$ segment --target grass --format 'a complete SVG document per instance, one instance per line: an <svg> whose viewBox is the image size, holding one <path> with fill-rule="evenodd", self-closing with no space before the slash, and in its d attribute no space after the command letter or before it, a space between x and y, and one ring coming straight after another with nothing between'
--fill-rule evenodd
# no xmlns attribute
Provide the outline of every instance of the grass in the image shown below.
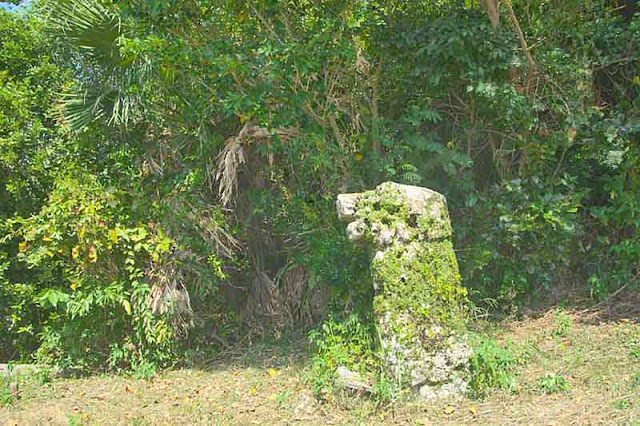
<svg viewBox="0 0 640 426"><path fill-rule="evenodd" d="M515 385L503 390L490 390L483 399L466 398L434 402L426 402L404 396L391 406L381 407L368 397L337 394L322 402L313 397L309 375L308 354L303 347L284 350L280 347L255 346L200 367L161 373L148 380L113 375L74 379L58 379L48 382L21 377L21 398L0 408L0 424L122 424L141 425L166 424L448 424L640 424L640 325L627 318L604 320L571 311L552 310L543 316L481 327L494 339L518 350L522 359L517 368Z"/></svg>

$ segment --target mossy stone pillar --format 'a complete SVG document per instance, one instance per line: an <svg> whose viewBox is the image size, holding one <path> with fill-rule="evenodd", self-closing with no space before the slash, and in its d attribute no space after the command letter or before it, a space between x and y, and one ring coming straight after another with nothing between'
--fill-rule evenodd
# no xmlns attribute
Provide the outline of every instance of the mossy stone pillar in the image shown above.
<svg viewBox="0 0 640 426"><path fill-rule="evenodd" d="M430 189L387 182L370 191L354 194L342 194L337 197L338 218L348 222L347 233L349 240L369 244L375 249L371 267L373 276L374 294L373 308L381 343L382 356L391 374L403 383L417 389L424 398L441 397L464 393L468 382L468 362L471 352L465 341L465 326L468 306L466 289L461 286L459 270L451 239L452 231L445 197Z"/></svg>

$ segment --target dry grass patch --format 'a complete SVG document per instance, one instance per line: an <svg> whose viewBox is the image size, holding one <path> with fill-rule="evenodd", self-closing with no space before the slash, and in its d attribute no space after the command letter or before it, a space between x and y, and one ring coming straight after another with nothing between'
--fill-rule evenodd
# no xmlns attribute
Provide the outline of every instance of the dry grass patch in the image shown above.
<svg viewBox="0 0 640 426"><path fill-rule="evenodd" d="M0 424L288 424L557 424L640 424L640 326L627 318L597 322L593 317L560 310L553 310L540 317L508 322L494 328L493 337L500 342L510 342L522 359L513 391L493 390L484 400L464 399L453 401L426 402L406 397L390 406L380 407L371 398L337 394L323 403L316 399L307 380L307 354L303 351L283 351L279 348L254 348L211 363L205 367L166 372L147 381L112 375L77 379L60 379L43 385L33 381L24 382L21 400L0 409Z"/></svg>

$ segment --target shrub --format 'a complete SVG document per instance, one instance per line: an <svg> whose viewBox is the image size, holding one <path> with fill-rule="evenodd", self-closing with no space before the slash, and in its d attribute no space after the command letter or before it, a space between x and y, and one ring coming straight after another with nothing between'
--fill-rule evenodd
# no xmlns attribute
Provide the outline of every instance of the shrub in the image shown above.
<svg viewBox="0 0 640 426"><path fill-rule="evenodd" d="M374 341L371 327L362 322L357 314L352 314L340 322L333 317L326 320L318 329L312 330L309 334L309 338L316 352L313 358L311 375L314 383L314 390L317 396L322 396L332 392L337 368L343 366L351 370L367 375L377 372L378 362L374 354Z"/></svg>
<svg viewBox="0 0 640 426"><path fill-rule="evenodd" d="M517 372L516 368L521 361L521 357L515 353L514 348L509 345L500 345L491 338L476 336L476 340L473 344L474 353L470 360L470 371L471 375L470 388L472 395L479 397L484 397L491 388L505 389L511 391L515 390Z"/></svg>
<svg viewBox="0 0 640 426"><path fill-rule="evenodd" d="M164 292L163 283L150 273L171 260L172 240L153 224L133 223L124 205L124 194L104 186L93 176L80 174L77 178L65 177L57 181L47 203L38 214L31 217L14 219L12 237L21 239L18 258L35 273L36 279L9 287L16 310L11 327L16 331L36 333L41 343L37 353L39 358L68 367L72 365L80 367L96 366L109 358L113 365L128 366L147 360L167 361L174 333L169 320L169 308L160 313L152 312L154 299L161 304L180 303L180 299ZM33 324L29 313L35 309L43 320L40 325Z"/></svg>

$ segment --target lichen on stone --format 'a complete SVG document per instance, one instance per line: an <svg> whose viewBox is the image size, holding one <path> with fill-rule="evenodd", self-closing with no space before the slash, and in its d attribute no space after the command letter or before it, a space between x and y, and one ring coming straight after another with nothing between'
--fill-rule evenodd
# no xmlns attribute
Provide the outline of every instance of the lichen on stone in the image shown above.
<svg viewBox="0 0 640 426"><path fill-rule="evenodd" d="M442 195L428 189L387 182L370 191L360 194L341 194L338 199L338 212L341 218L352 221L346 228L350 240L363 242L372 246L375 252L371 265L374 287L373 309L380 338L381 354L392 374L407 384L420 389L420 394L426 397L439 396L463 392L466 387L468 362L471 353L463 338L467 314L467 291L461 284L458 266L451 240L452 232L445 199Z"/></svg>

